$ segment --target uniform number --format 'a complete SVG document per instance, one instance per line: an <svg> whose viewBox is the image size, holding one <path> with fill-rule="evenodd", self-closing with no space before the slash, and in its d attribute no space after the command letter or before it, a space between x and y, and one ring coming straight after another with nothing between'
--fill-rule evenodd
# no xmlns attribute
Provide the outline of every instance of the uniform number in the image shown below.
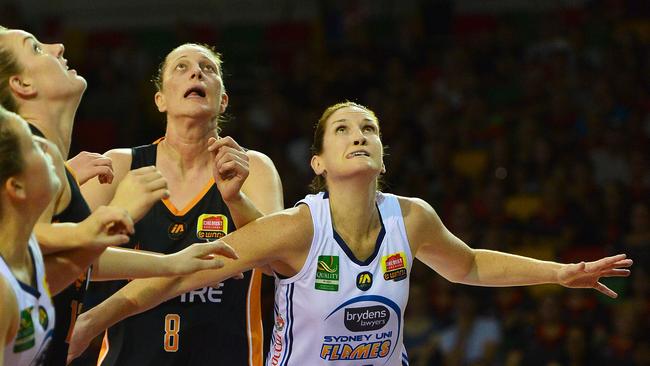
<svg viewBox="0 0 650 366"><path fill-rule="evenodd" d="M165 352L177 352L179 347L180 316L177 314L167 314L165 317L165 324L164 347Z"/></svg>

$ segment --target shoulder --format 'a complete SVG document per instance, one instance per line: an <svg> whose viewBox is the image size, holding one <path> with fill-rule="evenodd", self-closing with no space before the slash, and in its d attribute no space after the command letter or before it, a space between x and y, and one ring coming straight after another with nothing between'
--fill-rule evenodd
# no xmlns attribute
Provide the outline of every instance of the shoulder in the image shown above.
<svg viewBox="0 0 650 366"><path fill-rule="evenodd" d="M107 151L104 155L112 159L113 164L126 164L130 166L132 159L132 148L118 148L116 149L112 149Z"/></svg>
<svg viewBox="0 0 650 366"><path fill-rule="evenodd" d="M18 307L16 295L9 282L4 276L0 275L0 308L2 308L2 312L0 312L0 338L3 342L0 347L3 347L11 341L15 336L18 326Z"/></svg>
<svg viewBox="0 0 650 366"><path fill-rule="evenodd" d="M247 150L246 153L251 161L255 161L256 163L260 163L273 165L273 163L271 159L265 154L261 152L254 150Z"/></svg>
<svg viewBox="0 0 650 366"><path fill-rule="evenodd" d="M277 171L273 162L267 155L258 151L248 149L246 153L249 159L250 171L251 174L264 174L277 175Z"/></svg>
<svg viewBox="0 0 650 366"><path fill-rule="evenodd" d="M418 220L428 220L434 217L438 217L435 211L431 205L422 199L415 197L396 196L400 205L404 219L409 221Z"/></svg>
<svg viewBox="0 0 650 366"><path fill-rule="evenodd" d="M408 237L415 252L421 243L426 242L439 237L444 229L444 225L436 212L432 206L421 198L397 196L401 208Z"/></svg>

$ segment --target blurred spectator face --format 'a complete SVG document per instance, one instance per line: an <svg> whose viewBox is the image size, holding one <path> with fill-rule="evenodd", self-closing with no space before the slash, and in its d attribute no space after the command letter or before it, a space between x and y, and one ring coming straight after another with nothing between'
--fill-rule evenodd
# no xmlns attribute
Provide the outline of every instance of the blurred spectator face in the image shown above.
<svg viewBox="0 0 650 366"><path fill-rule="evenodd" d="M43 97L50 100L67 100L75 97L80 98L86 87L86 81L67 65L67 61L64 57L64 48L62 44L44 44L40 42L31 34L22 30L0 30L0 49L9 52L17 63L21 71L19 75L10 76L8 84L14 94L24 98Z"/></svg>
<svg viewBox="0 0 650 366"><path fill-rule="evenodd" d="M167 56L162 72L161 90L156 93L155 102L160 112L167 113L169 117L180 118L186 117L195 118L204 118L215 122L218 115L224 112L227 106L228 98L225 92L219 61L209 49L199 45L189 44L178 47Z"/></svg>

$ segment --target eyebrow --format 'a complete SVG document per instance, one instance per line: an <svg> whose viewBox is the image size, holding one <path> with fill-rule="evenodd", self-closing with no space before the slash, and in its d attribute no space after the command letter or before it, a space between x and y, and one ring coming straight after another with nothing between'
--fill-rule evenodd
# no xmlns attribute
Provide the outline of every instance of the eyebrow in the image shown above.
<svg viewBox="0 0 650 366"><path fill-rule="evenodd" d="M348 120L347 118L343 118L338 120L332 121L332 123L347 122ZM363 121L366 122L374 122L376 121L370 118L363 118Z"/></svg>
<svg viewBox="0 0 650 366"><path fill-rule="evenodd" d="M25 36L23 39L22 44L24 45L27 40L31 39L35 41L36 41L34 37L32 36Z"/></svg>

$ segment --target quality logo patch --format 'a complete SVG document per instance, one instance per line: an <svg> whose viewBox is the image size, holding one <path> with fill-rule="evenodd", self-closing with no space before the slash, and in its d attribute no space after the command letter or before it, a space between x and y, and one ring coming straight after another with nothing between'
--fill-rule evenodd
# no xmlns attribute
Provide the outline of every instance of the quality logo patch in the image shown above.
<svg viewBox="0 0 650 366"><path fill-rule="evenodd" d="M31 314L33 307L29 307L21 311L20 315L20 319L19 328L15 340L13 351L14 353L18 353L23 352L30 349L35 346L35 331L33 319Z"/></svg>
<svg viewBox="0 0 650 366"><path fill-rule="evenodd" d="M339 285L339 256L319 256L318 260L315 284L315 289L326 291L338 291Z"/></svg>
<svg viewBox="0 0 650 366"><path fill-rule="evenodd" d="M371 287L373 283L373 274L367 271L365 271L358 274L356 280L356 287L363 291L366 291L371 288Z"/></svg>
<svg viewBox="0 0 650 366"><path fill-rule="evenodd" d="M217 214L203 214L198 217L197 223L197 238L202 239L215 240L227 235L228 231L228 219L225 215Z"/></svg>
<svg viewBox="0 0 650 366"><path fill-rule="evenodd" d="M185 223L181 222L175 222L171 224L170 224L168 228L168 235L170 239L174 240L178 240L184 237L187 229L187 225Z"/></svg>
<svg viewBox="0 0 650 366"><path fill-rule="evenodd" d="M386 256L382 257L382 264L383 274L384 280L389 281L391 280L396 282L404 279L407 277L406 260L406 256L403 251Z"/></svg>

